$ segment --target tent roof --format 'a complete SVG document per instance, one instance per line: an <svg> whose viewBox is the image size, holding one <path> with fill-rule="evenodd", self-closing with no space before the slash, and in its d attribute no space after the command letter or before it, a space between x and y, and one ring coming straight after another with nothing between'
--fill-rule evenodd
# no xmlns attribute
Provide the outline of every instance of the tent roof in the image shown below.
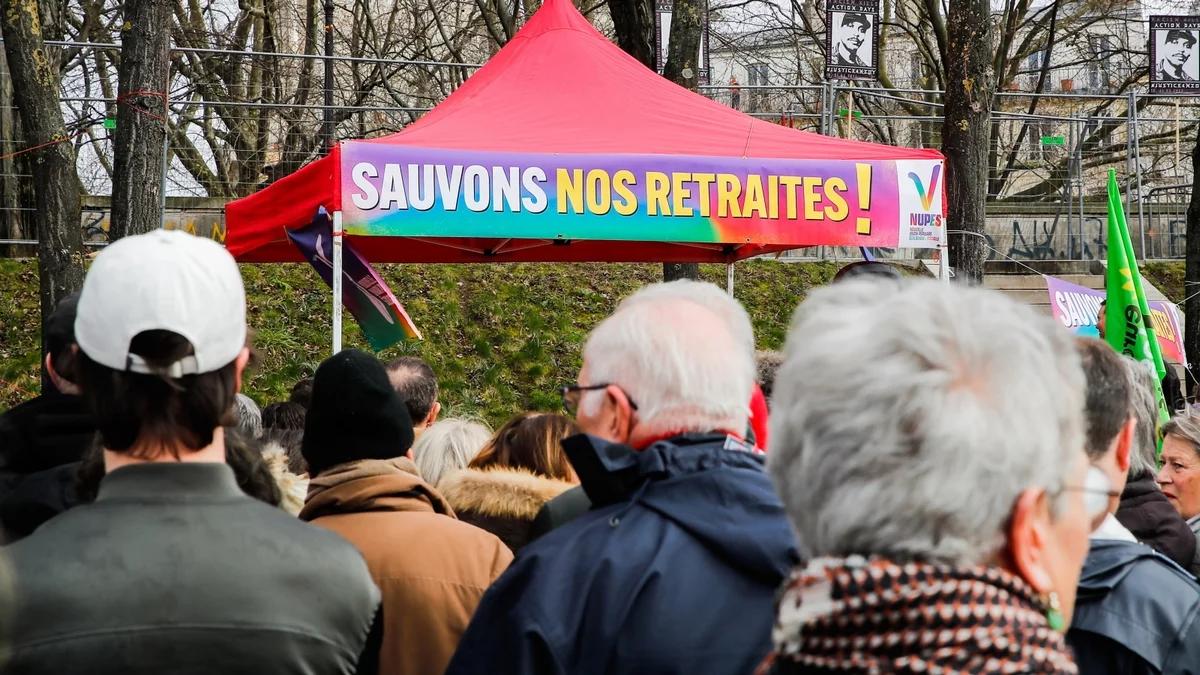
<svg viewBox="0 0 1200 675"><path fill-rule="evenodd" d="M375 144L483 151L600 154L644 154L840 160L942 159L936 150L903 148L840 139L792 129L751 117L676 85L654 73L602 36L568 0L548 0L505 47L438 106L398 133L366 141ZM533 260L662 261L681 260L726 261L782 249L777 246L746 245L739 247L642 242L528 242L519 246L501 241L454 239L388 241L382 237L354 237L356 248L374 262L443 262ZM282 230L307 225L318 207L339 208L339 155L336 151L251 196L227 205L227 245L237 258L247 261L301 261Z"/></svg>

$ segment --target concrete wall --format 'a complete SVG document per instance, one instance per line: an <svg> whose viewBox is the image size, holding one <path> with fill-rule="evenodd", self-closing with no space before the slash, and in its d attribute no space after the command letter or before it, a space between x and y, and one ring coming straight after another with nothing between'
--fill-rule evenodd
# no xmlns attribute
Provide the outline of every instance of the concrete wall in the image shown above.
<svg viewBox="0 0 1200 675"><path fill-rule="evenodd" d="M200 198L167 198L166 229L180 229L196 235L210 238L221 243L225 242L226 232L224 221L224 201L220 199ZM109 202L108 197L85 197L82 218L83 234L86 241L105 241L110 223Z"/></svg>

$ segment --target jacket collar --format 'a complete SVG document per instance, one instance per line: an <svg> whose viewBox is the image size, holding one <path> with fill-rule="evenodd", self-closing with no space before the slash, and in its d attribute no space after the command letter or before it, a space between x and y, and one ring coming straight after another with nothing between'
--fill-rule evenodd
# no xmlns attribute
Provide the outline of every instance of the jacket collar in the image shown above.
<svg viewBox="0 0 1200 675"><path fill-rule="evenodd" d="M181 502L196 500L215 500L247 498L238 486L232 469L225 463L193 462L155 462L124 466L108 473L101 481L96 501L136 501Z"/></svg>
<svg viewBox="0 0 1200 675"><path fill-rule="evenodd" d="M308 495L300 515L301 519L306 521L329 515L375 511L416 511L437 513L455 517L453 509L438 491L421 479L414 464L409 459L402 457L388 460L362 460L338 465L320 474L309 482Z"/></svg>
<svg viewBox="0 0 1200 675"><path fill-rule="evenodd" d="M1098 540L1110 540L1123 541L1133 543L1137 543L1136 537L1123 525L1119 522L1113 514L1109 513L1106 516L1100 527L1090 534L1089 540L1093 541Z"/></svg>
<svg viewBox="0 0 1200 675"><path fill-rule="evenodd" d="M656 442L641 450L584 434L568 437L562 441L563 448L580 479L582 487L594 506L602 506L622 500L649 480L663 479L670 476L697 472L721 464L762 467L763 463L761 456L752 454L752 448L743 441L728 435L717 433L686 433Z"/></svg>
<svg viewBox="0 0 1200 675"><path fill-rule="evenodd" d="M1128 481L1121 495L1121 501L1141 498L1148 495L1161 494L1152 474L1148 473L1144 473Z"/></svg>
<svg viewBox="0 0 1200 675"><path fill-rule="evenodd" d="M1153 559L1187 576L1191 576L1176 563L1148 546L1135 542L1101 539L1094 539L1089 542L1090 546L1081 574L1078 592L1080 599L1087 599L1106 594L1118 585L1139 561Z"/></svg>

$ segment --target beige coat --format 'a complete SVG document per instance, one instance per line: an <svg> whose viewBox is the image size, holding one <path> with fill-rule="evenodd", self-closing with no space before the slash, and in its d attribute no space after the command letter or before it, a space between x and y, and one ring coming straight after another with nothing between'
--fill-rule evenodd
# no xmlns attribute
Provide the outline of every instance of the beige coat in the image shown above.
<svg viewBox="0 0 1200 675"><path fill-rule="evenodd" d="M486 588L509 565L513 556L499 538L456 519L454 512L438 492L418 477L415 466L405 458L390 460L365 460L337 466L311 480L307 500L299 518L341 534L361 551L381 592L384 617L380 673L399 675L440 675L445 669Z"/></svg>

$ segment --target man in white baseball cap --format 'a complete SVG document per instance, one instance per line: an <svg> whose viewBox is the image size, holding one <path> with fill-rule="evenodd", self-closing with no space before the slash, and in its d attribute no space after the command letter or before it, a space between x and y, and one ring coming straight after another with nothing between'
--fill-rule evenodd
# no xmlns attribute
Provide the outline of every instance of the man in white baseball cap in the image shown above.
<svg viewBox="0 0 1200 675"><path fill-rule="evenodd" d="M377 656L379 594L360 555L347 541L242 494L225 459L225 431L247 362L245 300L240 272L231 256L219 244L184 233L160 230L119 240L98 255L85 280L75 321L82 395L95 420L106 471L95 503L65 512L8 550L16 575L17 611L9 668L24 673L220 672L225 673L312 672L345 673L370 669Z"/></svg>

